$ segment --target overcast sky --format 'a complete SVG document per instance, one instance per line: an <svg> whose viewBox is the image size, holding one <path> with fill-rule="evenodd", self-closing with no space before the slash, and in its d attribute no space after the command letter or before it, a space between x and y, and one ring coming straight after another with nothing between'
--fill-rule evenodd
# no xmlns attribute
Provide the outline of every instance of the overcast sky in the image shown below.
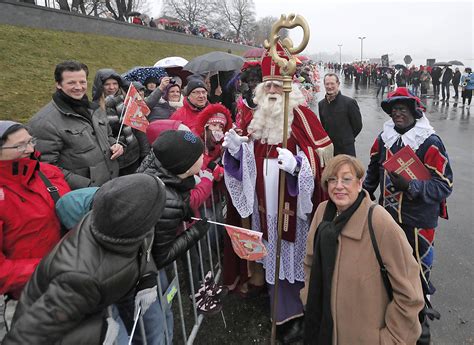
<svg viewBox="0 0 474 345"><path fill-rule="evenodd" d="M338 44L342 44L343 59L360 58L360 43L359 36L366 37L363 43L363 58L379 57L384 54L390 54L390 59L400 63L405 55L410 54L416 64L424 63L427 58L435 58L439 61L458 59L469 65L474 65L473 40L474 25L473 20L473 8L474 0L434 1L418 0L400 0L396 1L384 0L370 1L326 0L254 0L257 19L267 16L273 16L279 18L281 14L297 13L304 16L310 27L310 41L304 53L313 54L323 52L331 54L339 52ZM301 30L295 27L290 34L295 46L300 42Z"/></svg>

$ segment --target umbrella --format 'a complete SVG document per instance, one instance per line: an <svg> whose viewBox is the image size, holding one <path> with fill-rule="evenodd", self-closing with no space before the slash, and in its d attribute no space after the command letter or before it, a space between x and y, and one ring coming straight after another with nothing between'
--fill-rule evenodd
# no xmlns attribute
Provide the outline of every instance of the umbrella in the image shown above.
<svg viewBox="0 0 474 345"><path fill-rule="evenodd" d="M227 71L240 70L245 61L242 57L235 55L219 51L215 51L197 57L192 60L182 68L197 74L202 74L210 72L223 71Z"/></svg>
<svg viewBox="0 0 474 345"><path fill-rule="evenodd" d="M254 48L247 50L243 55L244 58L249 61L256 60L260 61L263 55L265 54L266 50L267 49L261 48Z"/></svg>
<svg viewBox="0 0 474 345"><path fill-rule="evenodd" d="M298 55L296 56L298 60L302 62L311 60L306 56L302 55Z"/></svg>
<svg viewBox="0 0 474 345"><path fill-rule="evenodd" d="M406 69L406 66L401 64L395 64L393 67L396 69Z"/></svg>
<svg viewBox="0 0 474 345"><path fill-rule="evenodd" d="M125 80L132 81L137 81L143 84L147 78L152 77L159 79L167 75L166 71L162 68L158 67L135 67L130 70L122 75Z"/></svg>
<svg viewBox="0 0 474 345"><path fill-rule="evenodd" d="M449 61L448 64L460 66L464 66L464 65L461 61L457 60L451 60L453 61Z"/></svg>
<svg viewBox="0 0 474 345"><path fill-rule="evenodd" d="M181 57L175 57L177 56L173 57L167 57L162 59L158 61L154 64L154 67L168 68L175 67L181 67L185 66L188 62L189 61Z"/></svg>
<svg viewBox="0 0 474 345"><path fill-rule="evenodd" d="M127 17L134 16L140 16L141 14L140 12L134 11L135 12L130 12L126 14Z"/></svg>
<svg viewBox="0 0 474 345"><path fill-rule="evenodd" d="M158 19L158 22L162 24L168 24L169 22L169 20L165 18L162 18Z"/></svg>
<svg viewBox="0 0 474 345"><path fill-rule="evenodd" d="M446 62L438 62L433 65L434 66L450 66L453 64Z"/></svg>

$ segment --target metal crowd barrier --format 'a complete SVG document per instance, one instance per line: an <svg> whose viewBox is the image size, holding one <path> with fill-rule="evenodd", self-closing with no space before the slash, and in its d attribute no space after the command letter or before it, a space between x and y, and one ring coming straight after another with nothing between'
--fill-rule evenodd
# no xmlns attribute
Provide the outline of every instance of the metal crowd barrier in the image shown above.
<svg viewBox="0 0 474 345"><path fill-rule="evenodd" d="M176 296L178 305L180 328L182 342L177 340L178 330L174 330L174 334L175 342L189 345L193 344L204 319L204 315L200 314L197 309L195 295L196 291L195 280L193 276L193 269L191 251L197 249L199 261L199 266L200 280L204 281L204 277L208 271L212 272L215 282L219 282L222 272L222 266L220 254L219 231L218 226L213 226L208 232L205 238L201 240L192 248L186 252L185 259L185 270L180 272L176 260L172 264L173 277L165 291L159 279L158 280L158 295L163 315L166 345L171 345L173 342L168 333L168 328L166 314L172 307L172 303ZM179 279L184 277L189 285L189 290L191 291L192 315L193 323L191 328L186 325L186 319L183 304L183 296L187 297L187 293L182 291ZM216 212L216 206L213 192L211 196L212 210L212 214L208 215L205 206L203 209L202 215L210 220L217 221ZM213 255L212 241L215 240L215 250L217 255ZM207 246L207 253L203 253L202 246ZM224 315L221 310L221 312L225 328L225 320ZM208 261L203 260L207 254ZM221 211L225 213L225 205ZM222 200L220 194L218 200ZM178 315L174 315L173 319L177 317Z"/></svg>

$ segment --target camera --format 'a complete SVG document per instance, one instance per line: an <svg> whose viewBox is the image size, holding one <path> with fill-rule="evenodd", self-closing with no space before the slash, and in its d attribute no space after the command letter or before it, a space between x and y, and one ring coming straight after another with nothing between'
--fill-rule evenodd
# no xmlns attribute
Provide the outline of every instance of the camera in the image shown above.
<svg viewBox="0 0 474 345"><path fill-rule="evenodd" d="M171 78L169 83L172 85L176 84L176 80L172 79Z"/></svg>

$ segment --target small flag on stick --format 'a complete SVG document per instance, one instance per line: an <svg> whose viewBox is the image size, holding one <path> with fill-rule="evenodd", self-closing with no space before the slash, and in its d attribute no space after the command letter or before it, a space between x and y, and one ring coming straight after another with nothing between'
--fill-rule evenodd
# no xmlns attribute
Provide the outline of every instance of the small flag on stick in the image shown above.
<svg viewBox="0 0 474 345"><path fill-rule="evenodd" d="M236 254L242 259L251 261L255 261L262 258L267 255L267 251L262 241L262 233L238 227L227 225L225 225L226 231L230 237L233 248Z"/></svg>
<svg viewBox="0 0 474 345"><path fill-rule="evenodd" d="M150 110L144 100L140 95L132 83L124 101L124 104L126 108L124 116L123 124L127 125L140 131L145 132L149 124L147 117L150 112Z"/></svg>

